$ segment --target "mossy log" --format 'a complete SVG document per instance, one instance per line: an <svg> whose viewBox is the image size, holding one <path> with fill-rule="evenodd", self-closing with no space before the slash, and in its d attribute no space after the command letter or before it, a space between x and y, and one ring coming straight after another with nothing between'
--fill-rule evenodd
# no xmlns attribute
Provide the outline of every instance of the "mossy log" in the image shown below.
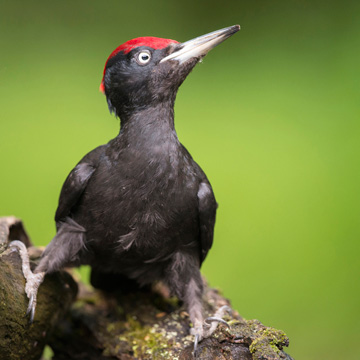
<svg viewBox="0 0 360 360"><path fill-rule="evenodd" d="M3 233L9 239L14 239L10 230L4 231L6 221L2 218L0 222L0 280L1 284L0 305L0 359L14 360L21 359L31 360L40 358L44 345L48 344L53 350L52 360L105 360L158 359L187 360L193 359L193 338L189 333L189 316L177 299L164 296L166 290L159 285L155 291L141 289L127 293L105 293L79 282L77 287L71 276L64 271L46 277L40 288L35 320L32 325L28 325L28 320L24 315L27 305L27 300L24 290L24 279L22 275L20 258L17 253L6 248ZM221 359L236 360L268 360L293 359L282 350L290 343L287 337L282 331L266 327L256 320L245 320L235 312L224 319L231 325L229 329L220 324L213 335L199 343L197 354L199 360ZM205 286L204 303L206 314L211 316L219 307L230 304L218 291ZM72 303L78 286L79 290L76 301Z"/></svg>

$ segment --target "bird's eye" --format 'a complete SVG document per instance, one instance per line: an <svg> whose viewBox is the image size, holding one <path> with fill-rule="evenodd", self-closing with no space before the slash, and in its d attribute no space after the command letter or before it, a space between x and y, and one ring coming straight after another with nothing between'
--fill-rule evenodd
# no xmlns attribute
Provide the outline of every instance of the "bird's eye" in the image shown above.
<svg viewBox="0 0 360 360"><path fill-rule="evenodd" d="M146 64L150 61L151 57L151 55L149 51L141 51L137 56L136 58L138 63L142 65Z"/></svg>

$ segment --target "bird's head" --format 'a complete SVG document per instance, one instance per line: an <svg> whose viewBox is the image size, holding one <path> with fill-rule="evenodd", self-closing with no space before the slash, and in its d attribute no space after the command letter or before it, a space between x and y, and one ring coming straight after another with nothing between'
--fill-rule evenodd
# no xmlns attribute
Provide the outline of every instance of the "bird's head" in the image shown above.
<svg viewBox="0 0 360 360"><path fill-rule="evenodd" d="M118 47L111 53L106 62L100 89L106 96L110 111L120 116L124 113L135 111L166 101L174 101L178 88L196 64L214 47L232 35L240 29L240 25L235 25L196 38L181 44L175 40L152 37L141 37L126 42Z"/></svg>

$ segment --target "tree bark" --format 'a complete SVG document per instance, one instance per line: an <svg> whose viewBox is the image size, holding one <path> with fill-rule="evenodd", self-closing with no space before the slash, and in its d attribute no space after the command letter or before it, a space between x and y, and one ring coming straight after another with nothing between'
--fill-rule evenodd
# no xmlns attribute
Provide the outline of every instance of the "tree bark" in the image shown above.
<svg viewBox="0 0 360 360"><path fill-rule="evenodd" d="M177 299L164 297L165 289L159 285L156 292L147 289L121 293L117 292L109 293L102 292L80 282L76 284L70 274L64 271L46 276L44 282L40 287L34 324L28 325L28 318L24 316L28 302L24 290L25 281L21 271L21 261L18 253L6 247L7 242L15 236L30 246L31 242L20 221L14 218L0 218L0 359L15 360L20 359L33 360L40 358L46 343L54 350L52 360L103 360L158 359L187 360L193 359L193 338L189 333L189 317L184 308ZM235 311L225 319L230 324L230 330L220 324L213 335L199 343L196 358L200 360L220 359L233 360L268 360L293 359L282 350L290 343L284 332L262 325L258 320L245 320ZM205 313L210 316L221 306L231 304L216 290L205 285L204 301ZM30 253L39 256L39 252L29 247ZM78 287L79 292L74 302Z"/></svg>
<svg viewBox="0 0 360 360"><path fill-rule="evenodd" d="M36 319L33 324L29 325L29 318L25 316L28 300L25 291L25 280L22 273L22 266L19 254L6 246L9 241L17 239L23 241L27 246L31 246L31 242L24 229L21 221L13 217L0 218L0 359L13 360L33 360L40 358L45 344L49 341L51 332L70 307L76 296L77 290L77 285L69 274L63 271L46 276L45 280L40 289L38 296L38 303L36 311ZM37 248L29 247L29 253L35 256L40 256Z"/></svg>

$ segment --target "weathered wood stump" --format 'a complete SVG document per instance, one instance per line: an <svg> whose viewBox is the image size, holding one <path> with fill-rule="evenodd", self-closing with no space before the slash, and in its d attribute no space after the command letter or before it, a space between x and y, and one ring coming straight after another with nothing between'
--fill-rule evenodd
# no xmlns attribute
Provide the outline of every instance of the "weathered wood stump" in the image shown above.
<svg viewBox="0 0 360 360"><path fill-rule="evenodd" d="M13 217L0 218L0 359L13 360L31 360L40 358L45 344L49 341L51 332L69 309L76 296L77 290L77 285L69 274L64 271L47 276L39 291L35 322L30 325L29 319L25 314L28 302L25 292L25 281L22 271L22 266L19 254L14 250L7 248L7 241L18 239L24 242L27 246L31 246L30 240L26 233L20 220ZM29 253L39 257L39 251L35 248L29 247Z"/></svg>
<svg viewBox="0 0 360 360"><path fill-rule="evenodd" d="M18 253L7 248L6 244L8 240L20 239L30 246L30 241L23 228L21 222L14 218L0 218L0 359L12 360L19 359L26 360L39 359L45 344L49 344L54 353L52 360L88 360L173 359L184 360L193 359L193 338L189 333L189 317L184 308L175 298L167 298L159 294L161 290L157 292L140 289L126 293L103 293L79 282L77 286L70 274L64 271L46 277L44 282L40 287L34 324L28 325L28 318L24 316L28 302L24 290L25 281L22 275L20 258ZM289 340L283 332L263 325L258 320L244 320L235 311L225 319L230 323L230 330L220 324L214 335L199 344L197 355L198 360L222 359L235 360L264 360L293 359L283 351L283 347L288 346ZM230 303L218 291L206 286L204 297L205 312L211 316L219 307ZM30 253L39 256L39 252L29 247ZM78 286L79 291L76 301L74 301Z"/></svg>

